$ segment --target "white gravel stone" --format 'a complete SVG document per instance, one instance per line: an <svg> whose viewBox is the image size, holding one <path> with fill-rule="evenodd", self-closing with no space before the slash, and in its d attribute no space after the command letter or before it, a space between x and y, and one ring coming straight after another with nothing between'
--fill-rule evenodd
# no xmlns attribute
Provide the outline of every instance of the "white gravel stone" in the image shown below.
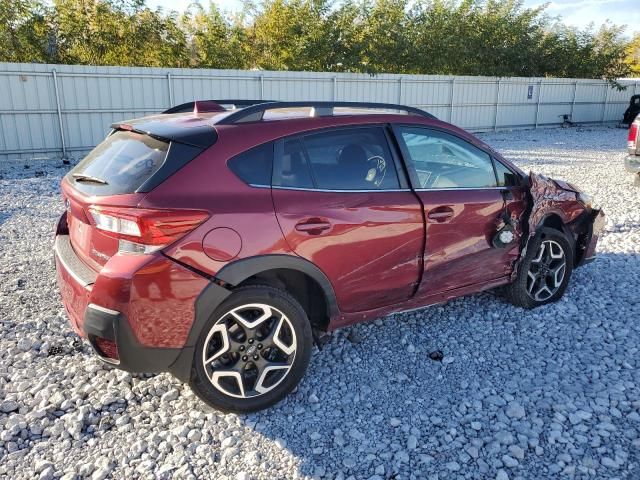
<svg viewBox="0 0 640 480"><path fill-rule="evenodd" d="M525 415L525 409L518 402L512 402L508 404L505 414L509 417L515 419L522 419Z"/></svg>
<svg viewBox="0 0 640 480"><path fill-rule="evenodd" d="M495 480L509 480L509 477L506 471L502 469L499 469L497 473L495 478L497 479Z"/></svg>
<svg viewBox="0 0 640 480"><path fill-rule="evenodd" d="M175 388L168 391L162 395L161 400L163 402L169 402L175 400L179 397L179 390Z"/></svg>

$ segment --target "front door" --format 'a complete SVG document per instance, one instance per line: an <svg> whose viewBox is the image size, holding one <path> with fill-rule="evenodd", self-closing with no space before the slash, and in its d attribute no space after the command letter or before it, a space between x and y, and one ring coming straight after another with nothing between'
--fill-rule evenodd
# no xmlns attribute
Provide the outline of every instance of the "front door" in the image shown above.
<svg viewBox="0 0 640 480"><path fill-rule="evenodd" d="M367 126L332 129L282 140L277 144L272 193L276 215L288 245L299 255L315 264L327 275L333 285L340 309L345 312L363 311L403 301L412 295L417 287L421 271L424 228L420 203L403 178L399 177L396 165L397 158L392 155L384 128L380 126Z"/></svg>
<svg viewBox="0 0 640 480"><path fill-rule="evenodd" d="M408 126L400 126L395 129L416 192L423 204L426 222L426 244L424 262L425 267L418 295L426 296L505 277L509 272L518 250L517 242L506 248L495 248L491 243L505 210L519 212L523 205L524 197L521 187L508 183L514 183L517 176L504 165L496 161L496 169L490 154L459 137L439 130Z"/></svg>

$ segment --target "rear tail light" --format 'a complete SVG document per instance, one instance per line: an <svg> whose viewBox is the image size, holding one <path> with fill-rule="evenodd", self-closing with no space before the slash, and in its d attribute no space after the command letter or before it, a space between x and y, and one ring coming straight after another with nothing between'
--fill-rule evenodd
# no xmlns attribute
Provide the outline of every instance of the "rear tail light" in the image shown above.
<svg viewBox="0 0 640 480"><path fill-rule="evenodd" d="M640 118L636 118L636 119L630 126L628 134L628 149L630 154L635 154L637 146L638 135L640 128Z"/></svg>
<svg viewBox="0 0 640 480"><path fill-rule="evenodd" d="M89 211L95 226L106 234L119 240L119 251L126 253L149 253L160 249L174 242L181 237L193 230L208 218L208 212L189 210L163 210L120 207L111 207L91 206Z"/></svg>

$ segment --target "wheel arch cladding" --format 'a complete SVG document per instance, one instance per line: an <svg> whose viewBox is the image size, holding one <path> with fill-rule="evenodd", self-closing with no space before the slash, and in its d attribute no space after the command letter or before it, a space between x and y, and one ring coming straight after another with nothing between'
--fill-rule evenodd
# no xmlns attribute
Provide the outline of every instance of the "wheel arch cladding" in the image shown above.
<svg viewBox="0 0 640 480"><path fill-rule="evenodd" d="M559 213L555 212L546 213L536 228L536 232L543 228L543 227L550 228L557 230L565 234L570 242L571 243L575 243L575 235L562 218Z"/></svg>
<svg viewBox="0 0 640 480"><path fill-rule="evenodd" d="M242 285L253 279L258 283L266 278L284 280L285 286L290 288L294 284L288 282L292 277L283 276L283 272L295 272L312 280L324 297L326 316L321 323L313 313L310 317L313 326L319 328L329 328L331 320L339 315L336 298L331 283L323 272L312 263L299 257L274 254L247 258L230 263L218 272L216 276L217 282L213 281L207 285L196 301L194 322L185 344L178 358L168 370L179 379L186 382L190 380L192 363L195 351L195 346L204 326L218 306L233 293L233 288Z"/></svg>
<svg viewBox="0 0 640 480"><path fill-rule="evenodd" d="M327 276L314 264L300 257L289 255L272 254L246 258L229 264L219 271L215 278L236 287L246 282L267 283L287 290L301 303L314 327L328 329L331 320L339 315L335 293ZM319 294L323 295L321 306L314 299ZM322 310L322 315L316 310L319 306Z"/></svg>

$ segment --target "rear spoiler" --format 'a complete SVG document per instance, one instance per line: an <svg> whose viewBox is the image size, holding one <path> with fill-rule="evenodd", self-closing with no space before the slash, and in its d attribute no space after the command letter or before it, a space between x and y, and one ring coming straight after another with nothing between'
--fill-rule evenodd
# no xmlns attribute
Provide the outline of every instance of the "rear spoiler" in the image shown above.
<svg viewBox="0 0 640 480"><path fill-rule="evenodd" d="M216 142L218 137L215 128L211 125L207 123L203 123L200 119L190 117L168 120L160 116L156 116L133 120L129 120L119 123L114 123L110 126L115 130L121 130L130 131L151 136L160 140L180 143L197 147L203 149L210 147Z"/></svg>

